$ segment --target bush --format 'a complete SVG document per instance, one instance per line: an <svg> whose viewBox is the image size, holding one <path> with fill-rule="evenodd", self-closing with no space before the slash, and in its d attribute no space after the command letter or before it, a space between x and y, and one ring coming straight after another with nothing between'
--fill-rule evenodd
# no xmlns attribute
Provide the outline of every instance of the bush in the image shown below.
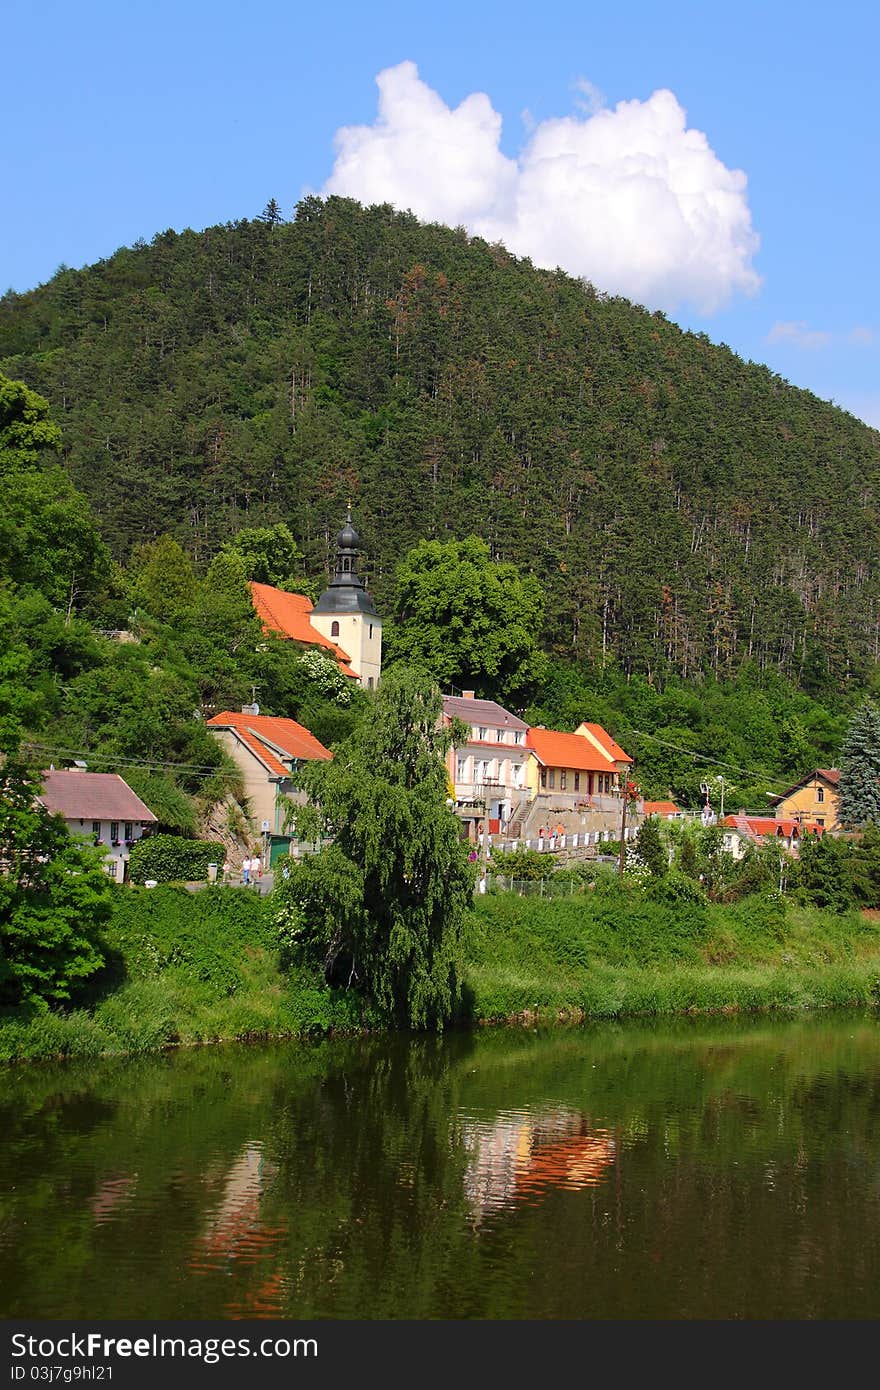
<svg viewBox="0 0 880 1390"><path fill-rule="evenodd" d="M172 835L160 834L141 839L132 848L129 860L129 875L132 883L141 884L152 878L158 883L206 880L209 863L223 864L225 856L224 846L218 842L192 840Z"/></svg>
<svg viewBox="0 0 880 1390"><path fill-rule="evenodd" d="M677 870L672 870L649 885L648 894L652 900L669 905L690 904L706 904L708 900L705 892L700 885L687 875Z"/></svg>

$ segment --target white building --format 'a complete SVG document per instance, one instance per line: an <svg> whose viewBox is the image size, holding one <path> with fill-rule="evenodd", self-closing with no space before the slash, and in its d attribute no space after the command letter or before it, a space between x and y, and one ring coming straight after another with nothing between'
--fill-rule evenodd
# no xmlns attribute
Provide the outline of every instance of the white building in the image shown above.
<svg viewBox="0 0 880 1390"><path fill-rule="evenodd" d="M147 828L157 823L157 817L118 774L89 772L78 769L62 770L53 768L42 774L43 788L37 800L50 812L62 816L72 835L90 837L95 844L104 848L108 873L118 882L123 882L127 876L130 849L142 836Z"/></svg>
<svg viewBox="0 0 880 1390"><path fill-rule="evenodd" d="M448 753L447 768L458 814L472 825L474 832L483 821L489 821L483 828L490 834L504 833L512 822L523 813L529 796L527 773L529 754L526 739L528 725L494 701L477 699L474 691L464 691L462 696L443 696L443 720L447 725L456 717L468 727L467 739Z"/></svg>

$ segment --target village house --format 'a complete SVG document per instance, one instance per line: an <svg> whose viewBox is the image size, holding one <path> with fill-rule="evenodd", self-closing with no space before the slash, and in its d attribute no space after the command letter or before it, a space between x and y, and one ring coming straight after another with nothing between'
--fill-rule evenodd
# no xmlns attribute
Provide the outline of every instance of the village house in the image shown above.
<svg viewBox="0 0 880 1390"><path fill-rule="evenodd" d="M727 815L719 823L722 833L722 848L738 860L742 858L750 846L757 846L769 839L776 840L784 851L796 856L801 838L805 834L822 834L824 828L815 823L772 817L749 816L741 812L735 815Z"/></svg>
<svg viewBox="0 0 880 1390"><path fill-rule="evenodd" d="M127 880L130 849L157 821L157 817L118 774L92 772L80 769L50 769L42 774L43 785L38 800L49 812L63 817L72 836L87 836L97 845L104 849L107 873L119 883Z"/></svg>
<svg viewBox="0 0 880 1390"><path fill-rule="evenodd" d="M683 818L683 812L672 800L647 801L643 802L643 813L645 818L656 817L669 821L679 820Z"/></svg>
<svg viewBox="0 0 880 1390"><path fill-rule="evenodd" d="M619 838L622 824L621 779L626 777L633 760L600 725L583 722L573 734L537 727L528 729L527 742L531 755L528 773L531 799L526 828L527 837L540 836L540 829L560 832L567 837L577 834L583 844L596 844L603 840ZM642 803L637 801L632 807L630 822L625 828L627 839L635 830L635 819L642 816Z"/></svg>
<svg viewBox="0 0 880 1390"><path fill-rule="evenodd" d="M774 813L777 819L793 819L800 823L812 822L830 832L839 828L839 769L815 769L774 800Z"/></svg>
<svg viewBox="0 0 880 1390"><path fill-rule="evenodd" d="M304 762L331 759L332 753L303 726L288 718L260 715L256 706L245 706L240 713L226 711L213 716L205 727L217 738L242 772L249 815L249 828L253 839L262 836L270 865L281 854L288 852L292 837L285 831L286 801L304 805L305 797L299 787L298 772Z"/></svg>
<svg viewBox="0 0 880 1390"><path fill-rule="evenodd" d="M448 726L454 718L461 720L469 729L466 740L447 754L447 770L457 813L467 825L470 837L475 838L481 828L490 834L513 833L526 811L528 802L527 767L529 756L526 740L528 728L525 722L492 700L476 699L474 691L464 691L461 696L443 696L443 723Z"/></svg>
<svg viewBox="0 0 880 1390"><path fill-rule="evenodd" d="M332 656L343 673L356 679L364 688L373 689L380 680L382 655L382 621L357 569L358 557L362 549L360 539L352 525L350 511L345 525L336 539L336 563L334 576L314 606L306 596L286 592L265 584L251 583L249 587L256 612L266 631L273 632L303 645L319 647Z"/></svg>

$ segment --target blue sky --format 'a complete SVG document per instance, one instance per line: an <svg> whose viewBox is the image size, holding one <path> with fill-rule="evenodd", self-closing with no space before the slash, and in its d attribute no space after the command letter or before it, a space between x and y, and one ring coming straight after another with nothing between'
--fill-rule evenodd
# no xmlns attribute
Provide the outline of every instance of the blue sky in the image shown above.
<svg viewBox="0 0 880 1390"><path fill-rule="evenodd" d="M0 287L24 290L47 279L61 262L81 266L166 228L198 227L255 214L274 195L288 212L303 192L331 189L409 204L422 215L464 223L532 258L590 276L599 287L638 299L880 426L880 291L874 265L880 238L876 77L880 11L875 4L740 0L737 5L549 0L543 5L451 0L441 8L398 3L310 5L254 0L247 6L189 0L141 5L7 0L4 28L5 68L0 107L6 136L0 172Z"/></svg>

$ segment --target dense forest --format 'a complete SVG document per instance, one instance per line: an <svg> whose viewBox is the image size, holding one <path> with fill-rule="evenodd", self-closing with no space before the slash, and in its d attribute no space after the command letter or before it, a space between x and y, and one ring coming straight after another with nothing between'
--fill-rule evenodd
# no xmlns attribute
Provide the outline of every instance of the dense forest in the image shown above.
<svg viewBox="0 0 880 1390"><path fill-rule="evenodd" d="M847 694L867 685L880 655L880 576L876 567L880 514L880 434L721 345L559 272L544 272L462 231L425 225L386 206L364 209L349 200L307 198L287 224L272 215L197 232L165 232L82 271L62 268L46 286L0 299L0 371L45 395L62 432L64 466L73 485L88 499L114 560L126 564L136 547L167 533L181 544L199 573L241 528L288 523L313 580L322 576L349 496L368 549L369 581L381 609L392 600L396 562L419 539L483 535L495 556L535 575L546 595L543 647L552 656L658 680L735 679L745 670L785 678L813 695Z"/></svg>

